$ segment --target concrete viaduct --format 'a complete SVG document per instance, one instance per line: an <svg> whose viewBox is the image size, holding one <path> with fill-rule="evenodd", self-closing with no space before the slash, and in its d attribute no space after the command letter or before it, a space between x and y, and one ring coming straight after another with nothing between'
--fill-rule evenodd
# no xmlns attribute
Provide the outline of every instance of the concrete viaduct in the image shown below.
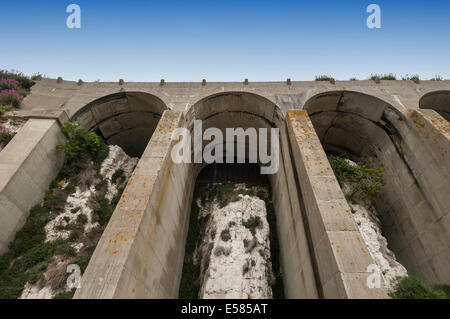
<svg viewBox="0 0 450 319"><path fill-rule="evenodd" d="M173 164L170 154L175 142L171 138L173 131L180 126L192 129L194 119L203 120L203 130L209 127L280 128L280 168L277 173L270 176L277 219L285 293L288 298L386 298L386 292L381 288L367 288L368 266L373 263L324 151L345 152L355 159L369 154L384 166L386 185L375 204L391 247L410 272L428 283L450 283L450 159L450 81L349 81L323 82L163 83L130 83L121 81L116 83L88 83L43 79L37 82L21 108L12 115L29 120L0 155L0 252L4 251L16 232L23 224L30 208L41 200L50 182L56 175L63 159L55 150L56 145L64 139L59 126L68 120L80 119L86 127L101 134L108 143L120 145L129 155L140 156L140 160L83 276L82 287L77 290L74 298L177 298L182 269L190 209L195 182L202 164Z"/></svg>

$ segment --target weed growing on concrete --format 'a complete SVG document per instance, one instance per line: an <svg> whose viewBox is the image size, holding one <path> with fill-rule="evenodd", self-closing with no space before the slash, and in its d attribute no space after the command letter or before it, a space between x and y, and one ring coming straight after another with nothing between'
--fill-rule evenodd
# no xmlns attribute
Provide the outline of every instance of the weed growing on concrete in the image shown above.
<svg viewBox="0 0 450 319"><path fill-rule="evenodd" d="M315 81L327 81L333 83L334 83L335 79L333 77L325 75L315 76Z"/></svg>
<svg viewBox="0 0 450 319"><path fill-rule="evenodd" d="M419 75L411 75L413 76L405 75L407 76L402 76L402 80L410 80L418 84L420 82Z"/></svg>
<svg viewBox="0 0 450 319"><path fill-rule="evenodd" d="M441 76L437 75L429 80L434 81L442 81L443 79Z"/></svg>
<svg viewBox="0 0 450 319"><path fill-rule="evenodd" d="M370 78L368 79L376 81L383 80L397 80L396 76L394 74L390 73L388 74L372 74Z"/></svg>

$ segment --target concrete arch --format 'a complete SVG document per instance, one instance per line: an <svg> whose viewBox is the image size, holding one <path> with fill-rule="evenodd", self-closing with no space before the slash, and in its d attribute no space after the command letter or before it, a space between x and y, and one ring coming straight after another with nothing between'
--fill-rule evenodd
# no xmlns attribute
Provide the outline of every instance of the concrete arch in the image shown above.
<svg viewBox="0 0 450 319"><path fill-rule="evenodd" d="M271 94L268 94L267 90L264 90L260 88L250 87L246 86L242 86L242 88L235 86L232 88L216 87L209 88L202 88L199 94L194 95L196 96L191 96L185 110L186 112L191 110L194 106L212 97L229 94L236 94L251 95L259 98L268 102L276 105L281 108L277 101L276 97Z"/></svg>
<svg viewBox="0 0 450 319"><path fill-rule="evenodd" d="M121 146L129 156L140 156L143 152L155 129L162 114L167 108L163 101L154 95L142 92L121 92L104 96L89 103L76 112L71 119L74 120L80 120L87 129L95 131L102 135L108 144L115 144Z"/></svg>
<svg viewBox="0 0 450 319"><path fill-rule="evenodd" d="M188 127L191 126L190 120L206 120L225 112L234 113L238 112L252 114L263 119L264 119L274 127L280 127L284 117L279 106L276 103L261 95L249 92L239 91L227 91L208 95L195 102L189 109L186 115Z"/></svg>
<svg viewBox="0 0 450 319"><path fill-rule="evenodd" d="M419 104L419 108L424 109L432 109L439 113L440 115L448 121L450 121L450 90L443 90L437 91L430 92L426 94L420 99Z"/></svg>
<svg viewBox="0 0 450 319"><path fill-rule="evenodd" d="M213 127L221 130L225 139L226 128L242 128L245 130L249 128L265 128L268 132L268 147L270 150L270 128L281 128L284 120L284 116L281 110L276 104L264 97L253 93L236 91L217 93L205 97L194 104L189 110L186 115L186 127L192 132L195 120L201 120L203 132L207 129ZM195 165L195 177L206 164L202 163L201 165ZM246 139L246 155L249 149L255 150L256 145L249 145ZM205 141L203 147L210 143ZM192 148L193 153L195 148Z"/></svg>
<svg viewBox="0 0 450 319"><path fill-rule="evenodd" d="M416 131L413 122L393 106L376 97L351 91L334 91L319 94L309 99L304 106L326 151L339 154L347 153L352 160L370 157L376 163L383 166L386 184L375 203L380 218L391 248L396 254L398 259L415 275L429 283L447 283L450 279L448 274L441 266L444 260L449 258L449 249L447 244L450 232L440 220L446 215L445 196L433 185L438 184L445 190L449 186L445 172L439 171L439 161Z"/></svg>
<svg viewBox="0 0 450 319"><path fill-rule="evenodd" d="M356 98L365 96L373 99L373 101L377 100L386 104L398 110L398 106L395 103L393 96L388 93L377 87L363 86L352 86L350 90L343 86L340 86L335 89L331 89L328 87L315 87L305 92L302 99L303 109L308 102L317 98L323 98L331 96L338 96L342 93L347 93L347 96Z"/></svg>
<svg viewBox="0 0 450 319"><path fill-rule="evenodd" d="M406 120L405 116L393 106L386 102L376 97L353 91L331 91L318 94L312 97L304 104L304 108L310 116L316 131L325 149L332 152L334 151L340 153L345 152L356 159L367 154L366 153L370 150L366 147L372 144L367 142L368 139L377 140L382 135L391 130L393 135L395 130L390 124L386 117L389 114L399 119Z"/></svg>

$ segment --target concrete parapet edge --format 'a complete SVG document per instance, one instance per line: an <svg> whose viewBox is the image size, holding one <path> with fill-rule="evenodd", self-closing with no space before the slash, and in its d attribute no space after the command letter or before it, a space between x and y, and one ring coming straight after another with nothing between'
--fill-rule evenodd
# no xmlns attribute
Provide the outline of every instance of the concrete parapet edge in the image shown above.
<svg viewBox="0 0 450 319"><path fill-rule="evenodd" d="M368 288L366 284L367 278L371 273L367 271L370 264L376 264L371 257L353 218L349 207L336 179L308 115L305 110L288 110L286 119L289 135L292 143L294 158L311 234L314 244L314 251L322 288L325 298L387 298L386 291L382 288Z"/></svg>

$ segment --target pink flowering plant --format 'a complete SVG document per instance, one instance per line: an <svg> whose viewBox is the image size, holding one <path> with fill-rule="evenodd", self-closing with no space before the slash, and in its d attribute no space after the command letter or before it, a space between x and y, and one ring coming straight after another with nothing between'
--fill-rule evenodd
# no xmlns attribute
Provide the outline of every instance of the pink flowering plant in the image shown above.
<svg viewBox="0 0 450 319"><path fill-rule="evenodd" d="M26 76L22 73L14 70L10 71L4 70L0 70L0 77L1 79L5 79L16 80L21 87L28 90L34 83L30 78Z"/></svg>
<svg viewBox="0 0 450 319"><path fill-rule="evenodd" d="M17 90L19 86L19 82L17 80L13 79L1 78L0 81L0 87L2 90L11 89Z"/></svg>
<svg viewBox="0 0 450 319"><path fill-rule="evenodd" d="M0 97L1 105L11 105L15 107L19 107L23 99L23 97L19 92L14 89L5 89L0 91Z"/></svg>

